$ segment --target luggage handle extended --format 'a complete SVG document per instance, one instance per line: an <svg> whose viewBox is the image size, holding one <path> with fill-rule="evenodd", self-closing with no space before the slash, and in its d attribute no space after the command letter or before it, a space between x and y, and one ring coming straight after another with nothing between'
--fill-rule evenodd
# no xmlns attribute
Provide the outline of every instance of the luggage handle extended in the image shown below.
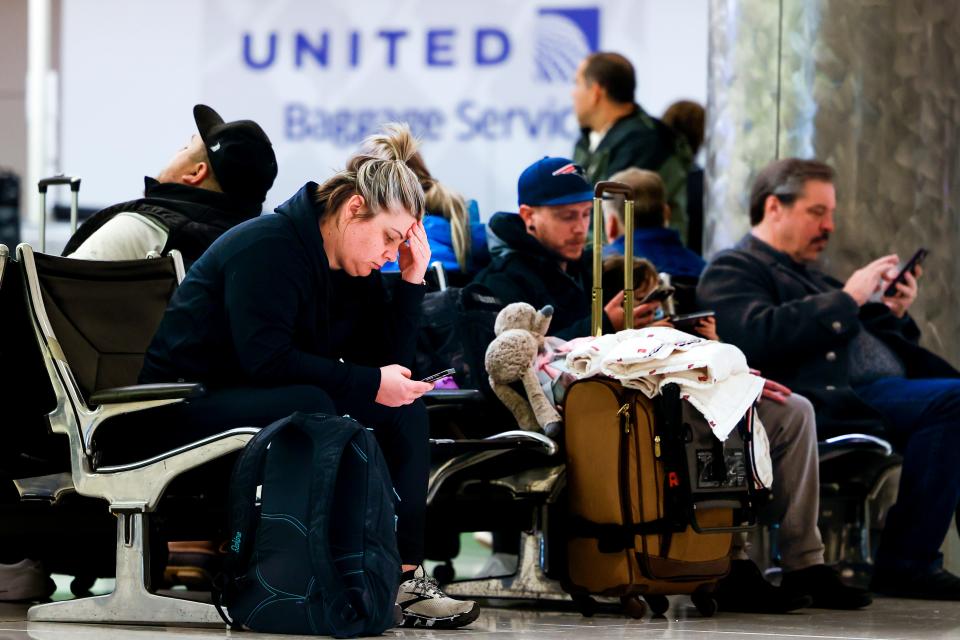
<svg viewBox="0 0 960 640"><path fill-rule="evenodd" d="M40 196L40 219L39 224L40 246L40 252L45 254L46 211L46 194L49 186L64 185L70 185L71 195L71 208L70 221L71 236L76 233L78 221L78 196L81 180L79 177L73 177L61 174L54 176L39 180L38 184L38 188Z"/></svg>
<svg viewBox="0 0 960 640"><path fill-rule="evenodd" d="M599 338L602 334L603 298L602 287L602 255L603 219L602 202L604 193L624 195L625 253L624 274L624 329L633 329L634 292L633 287L633 261L634 257L633 236L634 218L633 214L635 193L631 187L623 183L612 181L600 181L594 187L593 214L593 273L591 335Z"/></svg>

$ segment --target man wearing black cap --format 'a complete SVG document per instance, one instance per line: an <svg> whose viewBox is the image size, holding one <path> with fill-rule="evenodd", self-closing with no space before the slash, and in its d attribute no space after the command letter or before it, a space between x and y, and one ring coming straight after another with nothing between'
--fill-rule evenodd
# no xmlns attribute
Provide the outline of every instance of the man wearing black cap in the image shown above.
<svg viewBox="0 0 960 640"><path fill-rule="evenodd" d="M492 259L491 264L476 276L475 281L487 287L504 303L527 302L538 308L550 303L555 309L549 333L565 339L590 335L592 264L590 256L585 254L592 213L593 188L586 181L581 167L564 158L546 157L525 168L518 181L519 213L496 213L488 224L488 238ZM623 295L622 291L604 306L604 331L608 333L624 328ZM659 302L635 306L634 310L635 326L650 324Z"/></svg>
<svg viewBox="0 0 960 640"><path fill-rule="evenodd" d="M179 249L188 267L226 230L260 214L265 197L277 174L277 164L270 140L258 124L249 120L226 122L209 106L195 105L193 112L199 135L194 134L187 145L178 151L156 179L146 177L144 198L111 206L93 215L67 243L63 254L75 258L98 260L142 259L152 252L163 254L172 249Z"/></svg>
<svg viewBox="0 0 960 640"><path fill-rule="evenodd" d="M199 135L194 134L186 146L179 150L156 178L146 178L144 198L111 206L96 213L69 239L63 254L75 258L98 260L144 259L150 252L165 253L173 248L180 251L187 267L197 260L216 239L230 228L260 214L265 197L277 174L277 164L270 140L258 124L249 120L226 122L212 109L204 105L195 105L193 112ZM5 548L0 563L0 601L34 599L49 596L55 587L38 561L17 558L19 550Z"/></svg>

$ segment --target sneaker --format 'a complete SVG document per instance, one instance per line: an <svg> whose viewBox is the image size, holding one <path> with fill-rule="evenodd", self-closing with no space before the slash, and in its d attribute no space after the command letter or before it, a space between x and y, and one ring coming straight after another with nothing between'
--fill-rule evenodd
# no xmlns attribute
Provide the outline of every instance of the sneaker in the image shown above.
<svg viewBox="0 0 960 640"><path fill-rule="evenodd" d="M887 596L903 598L952 601L960 600L960 578L944 569L922 574L914 574L891 571L885 571L878 569L874 574L870 587L873 592Z"/></svg>
<svg viewBox="0 0 960 640"><path fill-rule="evenodd" d="M479 607L475 602L456 600L445 595L439 588L435 580L426 576L423 566L419 566L416 570L405 572L398 590L397 603L403 611L403 625L409 627L427 627L437 629L450 629L464 626L476 620L479 615Z"/></svg>
<svg viewBox="0 0 960 640"><path fill-rule="evenodd" d="M726 612L767 613L779 614L810 606L812 599L807 595L798 595L776 586L767 581L755 563L749 560L732 560L731 570L727 577L719 581L713 595L718 605L718 610Z"/></svg>
<svg viewBox="0 0 960 640"><path fill-rule="evenodd" d="M798 595L806 595L812 598L812 606L818 608L846 610L864 608L872 603L872 597L867 591L859 588L848 586L842 582L838 573L833 569L823 564L819 564L795 571L788 572L783 575L781 587Z"/></svg>
<svg viewBox="0 0 960 640"><path fill-rule="evenodd" d="M25 559L15 564L0 564L0 601L29 601L46 599L56 591L56 585L38 561Z"/></svg>

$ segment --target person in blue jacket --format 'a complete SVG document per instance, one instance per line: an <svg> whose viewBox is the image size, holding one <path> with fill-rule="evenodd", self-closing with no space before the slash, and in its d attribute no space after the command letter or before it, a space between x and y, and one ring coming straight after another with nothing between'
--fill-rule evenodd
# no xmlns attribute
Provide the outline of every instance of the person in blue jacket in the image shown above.
<svg viewBox="0 0 960 640"><path fill-rule="evenodd" d="M461 196L455 194L448 209L434 203L439 191L435 188L426 192L427 200L427 212L423 220L432 253L432 261L440 261L447 272L473 275L489 263L490 256L487 244L486 225L474 220L478 216L475 200L463 205Z"/></svg>
<svg viewBox="0 0 960 640"><path fill-rule="evenodd" d="M127 453L139 446L174 446L234 427L265 426L296 411L348 415L374 430L387 461L398 496L398 547L405 572L397 598L407 624L443 628L463 626L479 616L476 603L447 598L423 572L425 511L429 458L427 413L420 397L434 386L411 378L424 278L431 256L423 223L424 197L419 180L408 165L416 153L416 142L405 125L390 125L383 134L366 139L363 150L348 161L346 168L320 185L310 182L275 211L237 226L218 239L193 266L173 296L146 355L140 378L143 383L186 381L204 383L206 394L187 403L163 407L149 437L133 439L120 433L106 433L120 453L105 446L106 454ZM388 290L379 271L387 261L399 262L400 280Z"/></svg>
<svg viewBox="0 0 960 640"><path fill-rule="evenodd" d="M659 272L664 272L676 277L698 278L706 265L703 258L685 246L677 230L668 227L671 212L666 200L666 191L663 181L657 173L635 168L630 168L612 175L610 180L623 183L634 189L634 255L651 261ZM619 196L604 202L605 232L609 243L604 249L604 258L624 255L625 229L623 215L623 197Z"/></svg>
<svg viewBox="0 0 960 640"><path fill-rule="evenodd" d="M474 200L467 202L462 195L453 191L434 178L427 168L421 157L418 153L409 164L419 178L425 194L426 213L423 220L432 255L431 262L440 261L447 274L461 274L466 277L471 277L490 262L485 225L479 222L479 214ZM397 263L389 263L383 266L383 272L395 272L399 268Z"/></svg>

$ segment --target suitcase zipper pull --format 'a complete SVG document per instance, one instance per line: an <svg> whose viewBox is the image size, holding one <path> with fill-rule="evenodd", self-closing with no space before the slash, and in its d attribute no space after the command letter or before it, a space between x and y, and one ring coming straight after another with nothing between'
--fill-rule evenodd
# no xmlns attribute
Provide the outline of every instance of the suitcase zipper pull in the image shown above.
<svg viewBox="0 0 960 640"><path fill-rule="evenodd" d="M624 403L620 408L617 415L621 417L621 420L623 424L624 433L630 434L630 418L629 403Z"/></svg>
<svg viewBox="0 0 960 640"><path fill-rule="evenodd" d="M655 458L659 459L661 456L661 439L659 435L654 436L654 452Z"/></svg>

